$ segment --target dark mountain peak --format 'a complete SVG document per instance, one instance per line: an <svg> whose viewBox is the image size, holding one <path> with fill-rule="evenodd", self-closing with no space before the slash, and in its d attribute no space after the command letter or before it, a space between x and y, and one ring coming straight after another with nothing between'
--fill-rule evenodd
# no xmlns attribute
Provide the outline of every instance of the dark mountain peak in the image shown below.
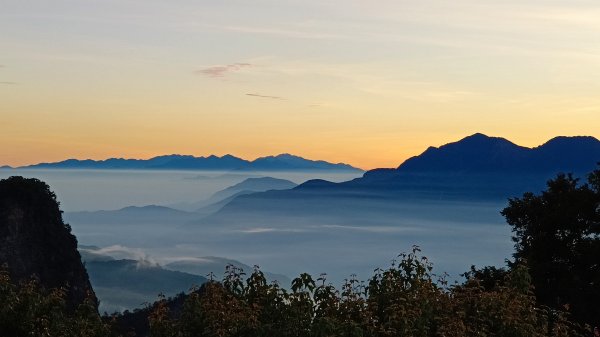
<svg viewBox="0 0 600 337"><path fill-rule="evenodd" d="M423 172L446 171L462 172L477 171L481 172L498 171L512 169L513 162L519 160L529 149L517 145L503 138L497 137L492 137L479 133L475 133L456 142L446 144L439 147L430 147L420 155L415 157L410 158L397 168L401 171L416 171Z"/></svg>
<svg viewBox="0 0 600 337"><path fill-rule="evenodd" d="M552 139L540 146L534 148L536 165L540 166L549 163L553 163L553 167L556 172L569 172L582 173L592 169L597 162L600 161L600 141L594 137L586 136L581 136L569 137L561 136Z"/></svg>
<svg viewBox="0 0 600 337"><path fill-rule="evenodd" d="M270 177L251 177L253 178L248 178L241 182L226 188L226 189L217 192L206 201L211 204L214 204L237 195L243 195L255 192L262 192L270 190L284 190L293 188L298 185L293 182L288 180Z"/></svg>
<svg viewBox="0 0 600 337"><path fill-rule="evenodd" d="M278 178L270 177L250 177L239 183L234 186L240 186L248 184L273 183L283 183L295 185L294 183L288 180Z"/></svg>
<svg viewBox="0 0 600 337"><path fill-rule="evenodd" d="M474 140L488 140L494 138L481 133L476 133L469 136L463 138L461 141Z"/></svg>
<svg viewBox="0 0 600 337"><path fill-rule="evenodd" d="M430 147L420 155L408 159L398 167L397 172L382 170L370 172L364 176L372 179L386 180L399 173L483 173L496 172L500 173L517 172L580 172L593 169L595 164L600 158L600 141L593 137L588 136L566 137L562 136L553 138L544 144L534 148L523 147L515 144L504 138L487 136L481 133L476 133L460 140L437 147Z"/></svg>
<svg viewBox="0 0 600 337"><path fill-rule="evenodd" d="M167 155L162 155L153 157L148 160L150 161L154 161L158 160L158 161L162 160L169 161L167 160L186 159L191 159L195 158L195 157L191 155L173 154L169 154ZM123 160L143 160L141 159L130 159L118 158L114 158L112 159Z"/></svg>
<svg viewBox="0 0 600 337"><path fill-rule="evenodd" d="M307 189L315 189L328 188L336 185L336 183L321 179L312 179L307 181L296 187L298 189L306 190Z"/></svg>
<svg viewBox="0 0 600 337"><path fill-rule="evenodd" d="M47 289L64 287L67 291L67 303L70 308L74 309L90 295L95 302L95 296L90 284L87 273L81 261L81 257L77 249L77 240L63 220L56 197L47 184L39 180L20 177L11 177L0 181L0 265L7 264L11 279L17 282L26 281L33 277L39 280L41 286Z"/></svg>
<svg viewBox="0 0 600 337"><path fill-rule="evenodd" d="M281 153L281 154L265 156L257 158L255 161L270 160L277 160L277 159L281 160L300 159L306 160L304 158L287 153Z"/></svg>
<svg viewBox="0 0 600 337"><path fill-rule="evenodd" d="M273 156L277 158L288 159L292 158L299 159L304 159L298 156L287 153L282 153L280 154Z"/></svg>
<svg viewBox="0 0 600 337"><path fill-rule="evenodd" d="M251 177L253 178L248 178L241 182L229 187L219 192L229 191L233 191L238 192L243 190L254 191L264 191L272 189L290 189L298 185L288 180L270 177Z"/></svg>
<svg viewBox="0 0 600 337"><path fill-rule="evenodd" d="M432 153L445 152L468 153L478 155L489 154L490 151L513 148L518 148L520 147L504 138L498 137L491 137L481 133L475 133L475 134L465 137L458 141L445 144L439 147L429 146L420 156L412 157L414 158L426 155L431 155Z"/></svg>
<svg viewBox="0 0 600 337"><path fill-rule="evenodd" d="M321 160L313 160L294 155L287 153L283 153L273 156L260 157L251 162L252 167L257 169L272 170L332 170L355 171L361 171L361 170L344 163L332 163Z"/></svg>
<svg viewBox="0 0 600 337"><path fill-rule="evenodd" d="M519 146L515 144L502 137L493 137L480 133L476 133L466 137L456 142L447 144L441 147L442 148L448 146L453 146L454 144L462 146L480 147L483 148L499 146L516 147Z"/></svg>
<svg viewBox="0 0 600 337"><path fill-rule="evenodd" d="M559 136L551 139L545 143L537 147L537 149L546 148L561 148L574 146L581 147L600 147L600 140L594 137L590 136Z"/></svg>

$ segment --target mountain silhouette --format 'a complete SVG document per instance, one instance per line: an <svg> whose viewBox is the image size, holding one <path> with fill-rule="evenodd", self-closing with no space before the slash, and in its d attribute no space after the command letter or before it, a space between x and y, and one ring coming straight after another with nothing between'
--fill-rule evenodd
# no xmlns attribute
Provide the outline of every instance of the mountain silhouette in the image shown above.
<svg viewBox="0 0 600 337"><path fill-rule="evenodd" d="M147 160L139 159L112 158L104 160L87 160L70 159L58 162L38 164L20 167L25 168L68 169L128 169L151 170L211 170L215 171L226 170L267 171L284 171L317 170L359 172L363 171L344 163L331 163L319 160L311 160L288 154L282 154L275 156L262 157L252 161L245 160L228 154L220 157L213 155L206 157L197 157L189 155L180 155L175 154L155 157Z"/></svg>
<svg viewBox="0 0 600 337"><path fill-rule="evenodd" d="M209 200L208 204L215 203L228 198L243 191L246 194L254 192L261 192L271 190L282 190L294 188L298 185L292 182L292 181L270 177L261 177L257 178L249 178L239 183L226 188L213 194L208 200Z"/></svg>
<svg viewBox="0 0 600 337"><path fill-rule="evenodd" d="M408 159L395 169L377 169L366 172L363 178L367 181L386 179L397 179L400 174L437 174L470 175L493 174L501 176L514 175L540 175L554 174L560 172L572 172L576 174L584 174L594 169L596 164L600 159L600 142L597 138L587 136L565 137L556 137L537 147L529 148L517 145L503 138L491 137L479 133L461 139L461 140L438 147L430 147L420 155Z"/></svg>
<svg viewBox="0 0 600 337"><path fill-rule="evenodd" d="M329 170L335 167L337 169L342 170L355 171L357 169L347 164L339 163L334 164L321 160L308 160L304 158L286 153L275 156L270 156L258 158L252 162L251 168L255 170L272 170L273 168L277 168L277 170Z"/></svg>
<svg viewBox="0 0 600 337"><path fill-rule="evenodd" d="M478 133L439 147L430 147L421 154L408 159L396 168L377 169L366 172L363 177L340 183L335 183L322 180L310 180L290 190L256 193L236 197L206 221L218 222L223 220L244 219L248 221L266 216L296 217L321 216L330 219L342 219L341 223L361 219L361 214L381 215L385 213L390 218L398 211L398 201L448 201L452 200L505 202L507 198L520 196L527 191L542 191L546 182L560 172L571 172L580 177L594 170L600 159L600 141L592 137L556 137L537 147L531 148L519 146L503 138L491 137Z"/></svg>
<svg viewBox="0 0 600 337"><path fill-rule="evenodd" d="M178 224L183 223L196 217L195 214L163 206L151 205L145 206L130 206L115 210L84 211L72 212L65 212L64 217L70 222L80 224L110 225L133 224L161 224L165 223Z"/></svg>
<svg viewBox="0 0 600 337"><path fill-rule="evenodd" d="M398 167L398 170L405 172L438 172L442 171L465 172L487 172L513 170L523 167L523 160L526 156L529 149L517 145L503 138L491 137L478 133L453 143L447 144L438 148L434 147L430 147L420 155L408 159Z"/></svg>

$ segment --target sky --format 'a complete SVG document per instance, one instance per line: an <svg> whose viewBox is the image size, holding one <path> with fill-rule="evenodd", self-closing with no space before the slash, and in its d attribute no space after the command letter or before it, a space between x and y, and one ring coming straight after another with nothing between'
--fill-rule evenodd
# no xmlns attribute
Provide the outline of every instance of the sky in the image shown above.
<svg viewBox="0 0 600 337"><path fill-rule="evenodd" d="M313 159L344 162L363 168L393 167L430 146L438 146L478 132L507 138L521 146L537 146L557 135L600 135L600 2L572 0L423 0L415 1L393 0L215 0L3 0L0 4L0 165L19 165L75 158L104 159L110 157L146 158L166 154L218 155L231 154L248 159L280 153L291 153Z"/></svg>

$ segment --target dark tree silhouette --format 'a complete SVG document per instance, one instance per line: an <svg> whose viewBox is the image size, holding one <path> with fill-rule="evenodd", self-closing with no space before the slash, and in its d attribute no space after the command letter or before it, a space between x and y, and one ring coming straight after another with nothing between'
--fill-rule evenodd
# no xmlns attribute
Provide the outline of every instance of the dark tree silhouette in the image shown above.
<svg viewBox="0 0 600 337"><path fill-rule="evenodd" d="M513 255L517 261L527 260L537 298L540 303L554 308L567 309L576 321L592 323L600 319L600 168L588 175L587 183L581 183L570 174L560 174L554 179L547 182L547 189L538 195L527 193L521 198L510 199L508 206L502 212L513 231L516 251Z"/></svg>

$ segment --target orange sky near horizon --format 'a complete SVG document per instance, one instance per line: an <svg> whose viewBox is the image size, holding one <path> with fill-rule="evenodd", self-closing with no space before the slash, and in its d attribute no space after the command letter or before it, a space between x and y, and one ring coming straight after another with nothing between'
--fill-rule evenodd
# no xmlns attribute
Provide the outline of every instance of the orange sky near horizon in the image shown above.
<svg viewBox="0 0 600 337"><path fill-rule="evenodd" d="M201 152L197 146L156 146L156 148L119 147L118 144L102 146L77 147L55 142L48 142L43 153L38 152L39 146L33 146L29 152L22 147L15 147L13 151L3 151L8 153L7 160L0 164L15 167L47 162L55 162L73 158L78 159L85 159L102 160L110 158L124 158L147 159L157 156L169 154L181 154L198 156L208 156L213 154L219 156L230 154L248 160L253 160L259 157L284 153L289 153L313 160L324 160L335 163L346 163L365 170L380 168L398 167L404 160L422 153L429 146L439 146L461 139L471 134L453 135L427 143L420 139L416 142L397 147L390 147L377 149L379 142L372 149L360 147L356 153L370 153L369 157L347 153L341 149L337 151L322 144L316 144L303 149L299 147L294 151L285 151L279 145L263 151L249 147L240 147L235 151L229 151L215 146L213 152ZM528 147L533 147L541 145L553 137L547 137L539 140L532 138L527 143L508 138L515 144ZM499 136L501 135L487 134L491 136ZM355 143L350 145L354 146L359 145ZM14 156L11 161L10 155Z"/></svg>
<svg viewBox="0 0 600 337"><path fill-rule="evenodd" d="M360 168L394 167L431 146L439 146L478 132L507 139L521 146L534 147L558 135L600 137L600 4L595 0L564 1L510 0L495 3L472 0L402 2L381 0L376 7L362 0L301 1L297 0L237 0L213 2L134 0L77 1L7 0L0 11L0 88L0 165L16 166L69 159L144 158L173 153L199 156L231 154L246 159L287 152L307 158L347 163Z"/></svg>

